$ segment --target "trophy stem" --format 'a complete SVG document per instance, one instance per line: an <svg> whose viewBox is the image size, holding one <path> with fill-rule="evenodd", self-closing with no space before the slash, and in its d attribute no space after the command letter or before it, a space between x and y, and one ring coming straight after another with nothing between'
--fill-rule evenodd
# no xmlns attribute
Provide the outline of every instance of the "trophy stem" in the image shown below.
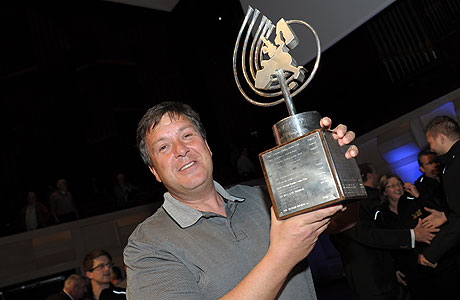
<svg viewBox="0 0 460 300"><path fill-rule="evenodd" d="M289 114L292 116L296 115L296 110L293 103L292 98L288 89L286 83L284 76L284 71L281 69L277 69L275 72L277 78L280 85L281 91L283 95Z"/></svg>

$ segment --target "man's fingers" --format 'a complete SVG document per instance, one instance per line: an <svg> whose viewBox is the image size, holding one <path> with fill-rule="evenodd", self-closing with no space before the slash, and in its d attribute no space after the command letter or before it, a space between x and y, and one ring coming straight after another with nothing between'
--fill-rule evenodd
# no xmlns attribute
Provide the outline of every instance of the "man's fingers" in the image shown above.
<svg viewBox="0 0 460 300"><path fill-rule="evenodd" d="M335 205L329 207L323 208L313 211L302 214L293 217L291 218L296 218L301 220L304 225L312 224L320 222L324 224L319 225L321 226L329 222L331 217L343 208L343 206L341 205Z"/></svg>
<svg viewBox="0 0 460 300"><path fill-rule="evenodd" d="M436 233L440 231L440 229L438 228L433 227L435 228L427 228L427 230L431 233Z"/></svg>
<svg viewBox="0 0 460 300"><path fill-rule="evenodd" d="M347 126L342 124L341 124L336 127L336 128L332 130L334 134L335 135L333 135L335 139L341 139L345 137L348 132L347 131Z"/></svg>
<svg viewBox="0 0 460 300"><path fill-rule="evenodd" d="M352 142L355 138L356 134L352 131L347 131L346 133L341 140L344 144L348 144Z"/></svg>
<svg viewBox="0 0 460 300"><path fill-rule="evenodd" d="M358 147L355 145L351 145L347 150L346 154L345 152L345 157L348 159L353 158L357 156L359 152Z"/></svg>
<svg viewBox="0 0 460 300"><path fill-rule="evenodd" d="M332 124L332 120L329 117L325 117L320 120L320 124L321 128L328 129L330 129Z"/></svg>

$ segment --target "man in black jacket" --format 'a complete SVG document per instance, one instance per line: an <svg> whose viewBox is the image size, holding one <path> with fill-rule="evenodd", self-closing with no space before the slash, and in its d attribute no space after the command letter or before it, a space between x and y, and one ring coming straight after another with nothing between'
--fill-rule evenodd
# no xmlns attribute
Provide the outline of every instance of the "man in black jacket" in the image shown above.
<svg viewBox="0 0 460 300"><path fill-rule="evenodd" d="M445 211L447 208L447 204L445 195L440 178L441 172L440 163L438 162L436 153L435 153L428 149L424 149L419 153L417 158L419 166L420 171L423 173L414 183L417 189L424 197L429 205L431 209L435 209L439 211Z"/></svg>
<svg viewBox="0 0 460 300"><path fill-rule="evenodd" d="M112 270L113 265L110 253L102 249L97 249L89 252L85 257L83 261L82 266L86 276L90 279L93 298L95 300L126 300L126 293L125 289L115 287L111 284Z"/></svg>
<svg viewBox="0 0 460 300"><path fill-rule="evenodd" d="M438 116L433 119L427 124L426 131L426 138L432 151L438 154L438 158L445 166L443 171L442 178L443 185L447 198L448 209L447 216L448 222L443 226L430 245L419 256L418 260L420 264L438 269L441 286L439 290L445 291L447 295L455 290L460 276L460 268L459 266L460 256L460 186L459 182L460 170L460 128L458 122L447 116Z"/></svg>

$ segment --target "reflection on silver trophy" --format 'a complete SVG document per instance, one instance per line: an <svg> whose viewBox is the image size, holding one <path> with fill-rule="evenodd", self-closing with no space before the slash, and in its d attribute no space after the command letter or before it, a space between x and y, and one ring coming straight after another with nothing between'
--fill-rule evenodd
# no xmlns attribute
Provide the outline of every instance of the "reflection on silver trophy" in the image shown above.
<svg viewBox="0 0 460 300"><path fill-rule="evenodd" d="M299 20L288 20L280 19L275 25L266 17L262 15L259 25L255 26L260 14L258 10L249 7L236 41L233 57L233 68L235 80L239 90L246 100L252 104L264 107L273 106L285 102L290 116L278 122L272 128L277 146L261 153L259 157L275 212L279 219L284 219L297 214L342 202L367 197L355 159L345 159L345 147L340 147L329 131L320 128L320 114L315 111L297 113L292 99L310 83L318 68L321 50L319 38L314 29L306 22ZM312 32L316 42L317 54L314 66L308 78L306 78L307 70L297 64L289 52L297 46L299 42L290 24L298 24L301 29L306 28ZM269 102L257 101L247 94L251 94L259 99L276 98ZM244 76L245 89L239 79L239 73Z"/></svg>

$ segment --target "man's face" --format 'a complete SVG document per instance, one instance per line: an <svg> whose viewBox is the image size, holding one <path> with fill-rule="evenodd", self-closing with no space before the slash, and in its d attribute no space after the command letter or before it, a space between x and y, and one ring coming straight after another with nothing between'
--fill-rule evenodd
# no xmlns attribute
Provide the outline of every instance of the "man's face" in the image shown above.
<svg viewBox="0 0 460 300"><path fill-rule="evenodd" d="M61 191L67 191L68 185L67 186L67 181L65 179L61 179L57 181L57 188Z"/></svg>
<svg viewBox="0 0 460 300"><path fill-rule="evenodd" d="M426 139L430 147L431 151L435 152L437 155L441 155L446 153L446 152L443 146L443 137L439 134L438 134L435 136L434 136L428 132L426 134Z"/></svg>
<svg viewBox="0 0 460 300"><path fill-rule="evenodd" d="M373 188L377 187L379 181L379 177L377 171L374 169L372 169L372 172L367 174L369 182Z"/></svg>
<svg viewBox="0 0 460 300"><path fill-rule="evenodd" d="M93 281L94 281L99 284L106 284L110 283L112 272L112 263L109 259L109 258L104 255L93 259L93 264L92 269L94 269L90 272L86 272L87 277Z"/></svg>
<svg viewBox="0 0 460 300"><path fill-rule="evenodd" d="M154 129L147 133L146 140L152 161L153 165L150 169L158 181L163 183L170 193L179 198L186 198L191 193L200 191L204 188L208 188L213 182L212 175L213 170L212 159L212 154L206 142L197 131L191 121L187 118L182 116L176 119L171 119L168 115L164 115Z"/></svg>
<svg viewBox="0 0 460 300"><path fill-rule="evenodd" d="M438 163L434 161L436 157L434 154L426 154L428 155L423 155L420 159L420 160L422 164L420 167L420 171L425 174L425 176L435 179L438 178L439 172L439 163Z"/></svg>

